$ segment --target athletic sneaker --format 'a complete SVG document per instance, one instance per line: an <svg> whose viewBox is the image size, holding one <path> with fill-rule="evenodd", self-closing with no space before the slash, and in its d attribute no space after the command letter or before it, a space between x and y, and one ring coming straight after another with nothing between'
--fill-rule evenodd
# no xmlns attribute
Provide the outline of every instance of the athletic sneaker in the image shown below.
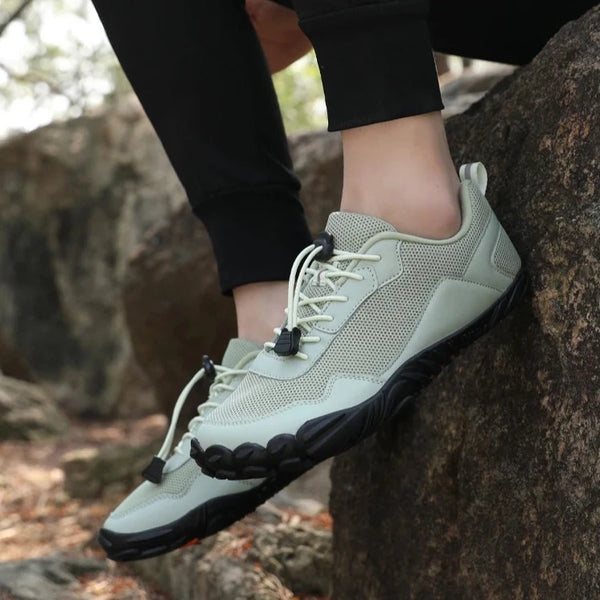
<svg viewBox="0 0 600 600"><path fill-rule="evenodd" d="M171 423L161 450L143 473L147 480L129 495L109 516L99 533L98 540L110 559L124 561L146 558L165 553L219 531L250 512L290 481L290 477L278 477L267 479L252 479L244 481L220 481L202 474L190 456L190 441L198 427L208 414L223 402L240 383L260 349L255 343L239 339L231 339L221 365L215 365L205 356L203 367L184 388L175 406ZM212 381L207 402L198 407L198 415L190 421L187 430L171 454L171 448L179 414L191 389L203 377L210 377Z"/></svg>
<svg viewBox="0 0 600 600"><path fill-rule="evenodd" d="M524 292L525 279L516 250L485 199L487 175L481 162L462 166L460 173L461 230L448 240L430 240L399 233L387 222L365 215L342 212L331 213L325 232L297 257L290 277L287 318L275 341L267 344L236 391L206 418L192 443L192 455L205 472L218 478L239 479L300 472L329 457L341 453L374 432L388 418L395 414L455 356L457 352L487 331L509 312Z"/></svg>

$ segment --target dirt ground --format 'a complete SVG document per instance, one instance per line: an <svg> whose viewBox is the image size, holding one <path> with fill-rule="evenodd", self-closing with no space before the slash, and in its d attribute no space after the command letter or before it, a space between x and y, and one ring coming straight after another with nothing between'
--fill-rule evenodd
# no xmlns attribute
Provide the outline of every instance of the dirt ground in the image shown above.
<svg viewBox="0 0 600 600"><path fill-rule="evenodd" d="M64 474L60 467L61 457L68 451L84 447L100 447L116 443L144 444L157 437L164 426L164 419L158 416L138 421L119 421L97 424L73 422L67 438L61 441L39 442L0 442L0 561L17 560L40 557L58 553L81 557L104 557L103 552L95 540L96 533L112 506L120 500L121 494L110 494L102 499L84 500L68 498L63 489ZM95 598L110 600L124 596L138 600L169 600L167 596L141 580L128 567L111 562L107 571L79 578L86 593Z"/></svg>
<svg viewBox="0 0 600 600"><path fill-rule="evenodd" d="M64 472L60 467L62 455L77 448L102 447L114 444L144 445L160 438L166 425L164 417L158 415L135 421L115 421L100 423L72 422L68 437L58 441L34 442L0 442L0 561L24 560L58 553L80 557L105 557L96 540L96 533L109 512L122 498L128 490L108 490L102 498L87 500L70 498L64 491ZM109 600L124 598L131 600L171 600L169 596L143 580L129 567L109 561L109 568L105 571L80 577L84 592L94 598ZM248 526L255 517L251 516L231 528L239 537L240 553L248 544ZM288 520L309 519L320 527L331 528L331 519L326 512L311 518L289 511Z"/></svg>

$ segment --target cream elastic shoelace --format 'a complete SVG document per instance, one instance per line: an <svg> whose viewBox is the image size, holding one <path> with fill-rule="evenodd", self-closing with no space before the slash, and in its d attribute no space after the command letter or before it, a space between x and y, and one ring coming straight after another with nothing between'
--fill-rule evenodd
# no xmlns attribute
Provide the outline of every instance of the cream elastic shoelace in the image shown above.
<svg viewBox="0 0 600 600"><path fill-rule="evenodd" d="M331 302L347 302L349 297L338 295L328 295L312 297L306 296L301 290L305 287L305 283L320 286L327 284L333 293L337 290L334 280L341 278L361 280L365 277L350 271L358 261L380 261L382 256L347 252L334 249L331 258L324 262L316 261L311 265L316 256L323 250L322 246L313 244L303 250L297 257L292 267L288 287L288 305L285 311L287 315L287 328L291 331L296 327L301 331L300 343L320 342L320 338L316 336L303 335L310 332L310 324L321 321L331 321L334 317L322 313L319 304ZM299 308L306 306L312 308L313 314L302 317L298 316ZM264 346L267 351L275 348L276 342L266 342ZM293 355L306 361L308 355L299 351ZM274 333L279 337L282 332L282 328L275 328ZM339 267L341 262L349 262L344 268Z"/></svg>
<svg viewBox="0 0 600 600"><path fill-rule="evenodd" d="M167 459L171 454L171 449L179 417L188 396L194 385L204 377L207 369L201 368L191 379L183 389L178 398L173 410L168 430L160 450L153 458L151 462L142 473L145 478L154 483L160 483L163 469ZM234 369L219 365L214 365L216 375L209 389L209 395L207 401L197 406L198 416L193 417L188 424L187 430L173 450L173 453L183 454L182 445L187 438L191 439L195 436L191 432L192 428L203 421L207 412L217 407L219 403L211 401L218 393L225 391L232 391L236 389L230 384L233 378L247 374L247 369ZM247 356L249 363L260 351L256 351Z"/></svg>

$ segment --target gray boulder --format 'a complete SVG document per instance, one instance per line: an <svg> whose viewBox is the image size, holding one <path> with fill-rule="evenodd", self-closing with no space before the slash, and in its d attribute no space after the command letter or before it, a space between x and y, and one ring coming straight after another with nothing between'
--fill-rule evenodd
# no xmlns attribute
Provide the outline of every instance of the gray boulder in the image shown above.
<svg viewBox="0 0 600 600"><path fill-rule="evenodd" d="M476 599L541 598L552 600L597 598L600 594L599 532L600 494L598 401L600 397L600 148L600 7L562 29L533 62L499 84L483 101L448 123L449 140L456 162L482 160L490 175L489 198L521 254L530 275L531 289L526 301L506 321L460 356L419 398L410 413L335 461L331 505L334 522L334 597L341 599Z"/></svg>
<svg viewBox="0 0 600 600"><path fill-rule="evenodd" d="M235 316L232 299L221 296L210 240L205 230L190 212L188 206L182 206L165 224L150 230L130 259L125 276L123 296L127 326L137 361L149 379L161 410L169 414L184 385L201 366L202 356L207 353L214 361L219 361L229 339L235 335ZM192 391L182 422L194 415L196 405L204 399L207 389L205 381L203 386L198 386Z"/></svg>
<svg viewBox="0 0 600 600"><path fill-rule="evenodd" d="M26 363L36 378L54 386L56 398L78 412L89 410L103 414L111 412L123 397L122 375L132 359L127 333L124 326L121 298L121 285L127 259L145 231L184 203L184 194L151 127L137 103L129 100L105 114L59 123L7 140L0 148L0 332L5 344L17 350L22 363ZM5 353L0 346L0 364L5 371Z"/></svg>
<svg viewBox="0 0 600 600"><path fill-rule="evenodd" d="M66 453L61 459L61 468L65 474L64 487L65 491L73 498L99 498L106 492L126 492L142 481L140 474L147 465L161 442L157 442L149 445L135 446L116 445L103 448L88 447L76 449Z"/></svg>
<svg viewBox="0 0 600 600"><path fill-rule="evenodd" d="M307 524L282 522L282 513L275 523L266 523L261 515L256 515L233 527L231 531L224 531L203 541L200 545L176 551L166 555L131 563L136 572L144 578L153 582L177 600L292 600L299 597L309 598L328 594L330 588L331 568L331 531Z"/></svg>
<svg viewBox="0 0 600 600"><path fill-rule="evenodd" d="M65 434L68 428L68 422L50 395L40 386L0 375L0 440L38 440Z"/></svg>
<svg viewBox="0 0 600 600"><path fill-rule="evenodd" d="M105 560L67 557L59 556L48 557L18 561L0 562L0 598L10 600L87 600L92 598L88 594L82 593L81 585L77 580L77 576L104 571L108 566Z"/></svg>
<svg viewBox="0 0 600 600"><path fill-rule="evenodd" d="M282 523L277 525L267 525L256 531L253 540L253 545L248 553L248 559L260 563L264 570L273 574L296 595L305 595L328 596L331 591L331 573L332 561L331 532L308 524L299 523L295 524Z"/></svg>

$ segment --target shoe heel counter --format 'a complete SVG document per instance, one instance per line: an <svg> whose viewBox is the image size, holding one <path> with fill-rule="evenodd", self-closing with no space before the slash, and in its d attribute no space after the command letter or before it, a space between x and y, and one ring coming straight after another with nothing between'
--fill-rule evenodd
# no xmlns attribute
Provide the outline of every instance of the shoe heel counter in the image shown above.
<svg viewBox="0 0 600 600"><path fill-rule="evenodd" d="M491 259L492 263L497 270L502 273L511 277L515 277L520 270L522 263L519 255L508 235L501 224L498 223L499 230L498 235Z"/></svg>
<svg viewBox="0 0 600 600"><path fill-rule="evenodd" d="M490 216L487 228L484 237L491 237L496 239L490 255L488 246L486 250L490 261L495 270L508 277L512 280L521 269L521 259L516 249L488 201L484 193L474 182L470 182L475 194L483 205Z"/></svg>
<svg viewBox="0 0 600 600"><path fill-rule="evenodd" d="M521 260L515 248L498 219L481 189L474 182L468 181L472 202L480 205L479 210L485 215L484 219L485 223L484 228L464 277L470 280L493 288L502 293L513 281L521 266Z"/></svg>

